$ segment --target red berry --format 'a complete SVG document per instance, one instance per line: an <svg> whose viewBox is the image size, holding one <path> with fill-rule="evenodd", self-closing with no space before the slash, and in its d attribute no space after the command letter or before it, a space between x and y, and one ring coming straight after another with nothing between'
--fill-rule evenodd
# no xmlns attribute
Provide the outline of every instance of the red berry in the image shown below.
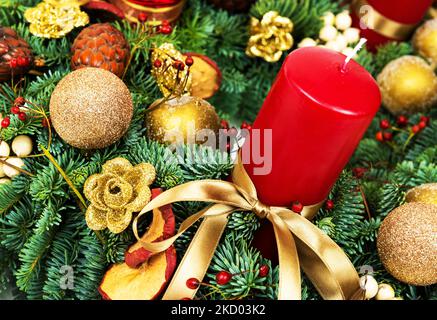
<svg viewBox="0 0 437 320"><path fill-rule="evenodd" d="M327 200L325 204L326 209L328 210L332 210L334 208L334 204L333 200Z"/></svg>
<svg viewBox="0 0 437 320"><path fill-rule="evenodd" d="M186 286L190 289L194 290L198 288L200 284L200 281L198 279L194 278L189 278L186 282Z"/></svg>
<svg viewBox="0 0 437 320"><path fill-rule="evenodd" d="M380 121L380 128L384 130L385 129L391 128L390 127L390 123L388 119L384 119Z"/></svg>
<svg viewBox="0 0 437 320"><path fill-rule="evenodd" d="M148 15L146 13L142 12L141 11L138 15L138 20L142 23L146 22L148 18Z"/></svg>
<svg viewBox="0 0 437 320"><path fill-rule="evenodd" d="M4 129L5 128L9 127L10 123L10 118L8 117L6 117L2 120L1 125Z"/></svg>
<svg viewBox="0 0 437 320"><path fill-rule="evenodd" d="M425 128L427 126L427 122L423 120L421 121L420 121L418 125L421 130Z"/></svg>
<svg viewBox="0 0 437 320"><path fill-rule="evenodd" d="M382 131L378 131L380 132L377 132L375 137L377 141L383 142L384 140L383 134Z"/></svg>
<svg viewBox="0 0 437 320"><path fill-rule="evenodd" d="M228 121L227 121L223 119L220 121L221 128L222 127L224 129L229 129L229 125Z"/></svg>
<svg viewBox="0 0 437 320"><path fill-rule="evenodd" d="M303 209L303 205L300 202L296 201L297 202L293 202L291 209L293 212L297 213L301 213Z"/></svg>
<svg viewBox="0 0 437 320"><path fill-rule="evenodd" d="M21 96L17 97L14 101L14 105L16 105L23 106L25 103L25 99L22 97Z"/></svg>
<svg viewBox="0 0 437 320"><path fill-rule="evenodd" d="M221 272L217 273L216 278L217 284L222 285L226 285L231 280L233 275L230 273L226 271L219 271Z"/></svg>
<svg viewBox="0 0 437 320"><path fill-rule="evenodd" d="M16 106L13 106L11 109L11 113L13 114L17 114L20 113L20 107Z"/></svg>
<svg viewBox="0 0 437 320"><path fill-rule="evenodd" d="M259 276L262 277L266 277L268 275L269 271L269 266L267 265L262 265L259 269Z"/></svg>
<svg viewBox="0 0 437 320"><path fill-rule="evenodd" d="M352 171L355 177L359 179L362 178L367 170L366 168L358 167L357 168L353 168Z"/></svg>
<svg viewBox="0 0 437 320"><path fill-rule="evenodd" d="M19 67L27 67L29 63L29 61L26 57L22 57L20 56L18 57L17 58L17 63Z"/></svg>
<svg viewBox="0 0 437 320"><path fill-rule="evenodd" d="M191 66L194 64L194 59L190 56L188 56L185 61L185 64L190 67Z"/></svg>
<svg viewBox="0 0 437 320"><path fill-rule="evenodd" d="M18 115L18 119L22 121L25 121L27 117L25 113L23 112L19 112Z"/></svg>
<svg viewBox="0 0 437 320"><path fill-rule="evenodd" d="M156 59L153 64L155 68L160 68L162 65L162 61L158 59Z"/></svg>
<svg viewBox="0 0 437 320"><path fill-rule="evenodd" d="M14 69L18 66L18 62L16 58L12 58L9 63L11 68Z"/></svg>
<svg viewBox="0 0 437 320"><path fill-rule="evenodd" d="M181 61L180 60L176 60L175 62L174 60L173 66L174 68L180 70L178 71L183 71L185 67L185 64Z"/></svg>
<svg viewBox="0 0 437 320"><path fill-rule="evenodd" d="M193 300L191 298L185 297L180 300Z"/></svg>
<svg viewBox="0 0 437 320"><path fill-rule="evenodd" d="M417 133L421 130L420 129L419 125L414 125L412 128L412 132L416 134Z"/></svg>
<svg viewBox="0 0 437 320"><path fill-rule="evenodd" d="M229 141L226 145L226 150L229 151L230 151L231 147L231 143L230 145Z"/></svg>
<svg viewBox="0 0 437 320"><path fill-rule="evenodd" d="M44 127L48 127L49 125L49 121L45 118L43 118L42 121L42 126Z"/></svg>
<svg viewBox="0 0 437 320"><path fill-rule="evenodd" d="M162 26L170 25L170 22L167 20L163 20L161 23Z"/></svg>
<svg viewBox="0 0 437 320"><path fill-rule="evenodd" d="M430 117L425 116L421 116L420 119L421 123L422 121L425 122L427 125L429 123Z"/></svg>
<svg viewBox="0 0 437 320"><path fill-rule="evenodd" d="M159 28L159 32L163 34L167 34L165 35L171 34L173 30L171 26L169 25L163 25Z"/></svg>
<svg viewBox="0 0 437 320"><path fill-rule="evenodd" d="M246 129L250 131L251 129L252 131L252 126L251 125L247 125Z"/></svg>
<svg viewBox="0 0 437 320"><path fill-rule="evenodd" d="M397 120L397 124L402 127L407 125L408 123L408 118L405 116L401 115L399 116L398 116Z"/></svg>
<svg viewBox="0 0 437 320"><path fill-rule="evenodd" d="M393 134L390 132L384 132L383 135L383 139L386 141L391 141L393 138Z"/></svg>

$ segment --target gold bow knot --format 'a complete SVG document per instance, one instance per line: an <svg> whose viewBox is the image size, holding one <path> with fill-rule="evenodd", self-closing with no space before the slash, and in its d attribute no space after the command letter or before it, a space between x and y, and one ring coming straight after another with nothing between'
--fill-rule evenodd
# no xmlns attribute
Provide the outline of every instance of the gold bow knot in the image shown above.
<svg viewBox="0 0 437 320"><path fill-rule="evenodd" d="M306 218L314 215L322 205L306 206L300 215L286 208L265 205L258 200L256 189L239 159L234 168L232 174L232 182L217 180L207 180L193 181L175 187L161 194L146 205L133 222L133 231L145 249L155 253L164 251L172 245L176 239L201 218L204 218L182 260L165 294L162 299L180 299L184 297L193 297L196 291L186 287L186 280L193 277L201 280L207 271L212 258L221 236L226 226L228 215L235 211L253 211L258 217L268 219L273 225L278 250L279 266L279 278L278 299L287 300L296 300L301 299L301 284L300 267L304 271L324 299L363 299L363 291L360 287L358 275L354 267L340 247L331 239ZM137 224L140 217L153 209L179 201L200 201L213 203L211 205L187 218L181 225L177 233L172 237L163 241L150 243L141 241L137 229Z"/></svg>

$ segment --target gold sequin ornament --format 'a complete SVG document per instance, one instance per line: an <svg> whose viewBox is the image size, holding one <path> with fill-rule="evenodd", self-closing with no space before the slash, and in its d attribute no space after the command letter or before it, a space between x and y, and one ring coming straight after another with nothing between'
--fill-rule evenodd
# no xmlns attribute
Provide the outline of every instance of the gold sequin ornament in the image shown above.
<svg viewBox="0 0 437 320"><path fill-rule="evenodd" d="M71 0L44 0L36 6L25 11L24 17L30 24L29 29L32 34L39 37L48 38L59 38L64 36L74 29L74 28L84 26L89 23L89 19L88 15L80 10L81 1Z"/></svg>
<svg viewBox="0 0 437 320"><path fill-rule="evenodd" d="M129 225L132 219L133 212L139 212L150 201L151 195L150 186L154 180L156 174L155 169L150 163L142 163L134 166L127 160L123 158L116 158L105 163L101 173L90 176L86 181L84 187L84 194L91 203L86 212L86 221L89 228L93 230L102 230L107 228L114 233L119 233L125 230Z"/></svg>
<svg viewBox="0 0 437 320"><path fill-rule="evenodd" d="M406 195L406 202L418 202L432 204L437 205L437 183L428 183L413 188L408 191Z"/></svg>
<svg viewBox="0 0 437 320"><path fill-rule="evenodd" d="M422 286L431 285L437 282L437 206L418 202L405 204L391 211L382 223L377 236L377 245L379 256L386 270L398 280L408 284Z"/></svg>
<svg viewBox="0 0 437 320"><path fill-rule="evenodd" d="M392 61L386 65L377 78L378 83L381 91L383 104L393 115L405 114L413 114L419 112L425 112L437 102L437 77L432 68L425 60L419 57L407 55Z"/></svg>
<svg viewBox="0 0 437 320"><path fill-rule="evenodd" d="M182 62L185 61L184 56L170 43L165 43L157 48L154 48L151 55L152 65L152 75L156 80L160 90L164 96L177 95L187 95L191 94L192 77L188 71L188 67L184 65L184 69L180 70L174 67L174 62L178 60ZM160 61L160 66L155 66L154 61Z"/></svg>
<svg viewBox="0 0 437 320"><path fill-rule="evenodd" d="M427 21L419 28L416 31L413 38L413 44L418 53L422 56L426 58L432 63L434 67L437 66L437 18Z"/></svg>
<svg viewBox="0 0 437 320"><path fill-rule="evenodd" d="M251 18L250 32L251 36L249 39L246 54L251 57L260 57L269 62L277 62L281 57L284 51L290 50L293 45L293 38L291 34L293 27L293 23L289 18L280 16L277 11L268 11L263 17L261 21L254 17Z"/></svg>
<svg viewBox="0 0 437 320"><path fill-rule="evenodd" d="M60 137L69 144L79 149L97 149L106 147L118 141L127 131L133 117L133 104L129 90L122 80L112 73L103 69L86 67L70 73L59 82L52 93L50 103L50 115L53 126Z"/></svg>
<svg viewBox="0 0 437 320"><path fill-rule="evenodd" d="M167 101L160 99L156 101L150 106L145 118L145 124L147 131L147 136L153 140L168 144L172 143L179 144L187 143L191 144L195 143L200 144L206 142L206 135L198 134L200 130L206 129L204 133L213 133L216 138L220 127L220 120L213 106L206 101L200 98L192 96L173 97Z"/></svg>

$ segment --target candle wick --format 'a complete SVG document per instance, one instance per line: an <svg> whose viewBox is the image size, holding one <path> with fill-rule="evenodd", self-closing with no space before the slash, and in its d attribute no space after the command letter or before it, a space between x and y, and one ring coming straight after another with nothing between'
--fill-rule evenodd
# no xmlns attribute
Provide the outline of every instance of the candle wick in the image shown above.
<svg viewBox="0 0 437 320"><path fill-rule="evenodd" d="M362 37L351 53L347 55L347 56L342 66L341 71L344 72L346 71L346 67L347 65L350 61L358 52L363 46L367 41L367 39L363 38Z"/></svg>

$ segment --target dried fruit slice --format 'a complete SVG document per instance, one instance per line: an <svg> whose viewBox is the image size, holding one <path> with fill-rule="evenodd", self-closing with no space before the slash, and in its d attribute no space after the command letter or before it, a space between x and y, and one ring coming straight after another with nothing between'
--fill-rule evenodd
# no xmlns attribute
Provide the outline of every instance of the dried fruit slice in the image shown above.
<svg viewBox="0 0 437 320"><path fill-rule="evenodd" d="M192 57L194 62L190 69L192 75L192 79L191 92L193 96L199 97L205 99L211 98L219 89L221 84L222 78L222 74L217 64L211 59L207 56L195 53L187 53L183 55L188 58L188 56Z"/></svg>
<svg viewBox="0 0 437 320"><path fill-rule="evenodd" d="M176 252L173 246L166 250L166 251L153 256L146 262L141 265L137 268L131 268L125 263L113 265L106 273L100 286L99 291L104 300L151 300L156 298L162 291L176 268Z"/></svg>
<svg viewBox="0 0 437 320"><path fill-rule="evenodd" d="M153 220L148 230L141 238L142 241L149 242L154 242L164 240L174 235L175 229L175 218L170 204L153 210ZM149 259L150 259L153 254L142 247L140 242L137 242L128 249L125 254L125 262L129 267L135 268ZM152 189L152 199L162 193L162 189Z"/></svg>

